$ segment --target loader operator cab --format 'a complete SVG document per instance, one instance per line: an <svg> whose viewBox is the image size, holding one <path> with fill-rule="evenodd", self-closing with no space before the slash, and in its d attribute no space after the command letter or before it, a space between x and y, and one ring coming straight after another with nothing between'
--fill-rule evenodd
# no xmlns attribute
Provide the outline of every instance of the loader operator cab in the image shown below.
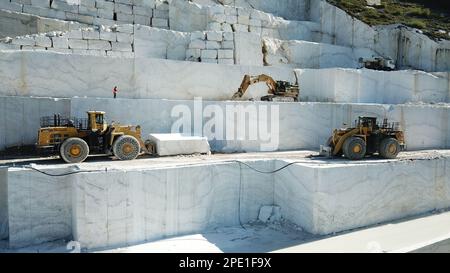
<svg viewBox="0 0 450 273"><path fill-rule="evenodd" d="M379 129L377 122L377 118L373 117L366 117L360 116L357 122L356 123L356 127L368 128L367 129L367 131L370 132L374 131L378 129Z"/></svg>
<svg viewBox="0 0 450 273"><path fill-rule="evenodd" d="M89 128L92 132L104 133L107 129L107 124L105 118L105 112L99 111L89 111L87 112L88 116L88 120Z"/></svg>
<svg viewBox="0 0 450 273"><path fill-rule="evenodd" d="M373 117L368 117L360 116L358 122L357 126L361 128L364 135L366 135L370 134L378 129L377 124L377 118Z"/></svg>

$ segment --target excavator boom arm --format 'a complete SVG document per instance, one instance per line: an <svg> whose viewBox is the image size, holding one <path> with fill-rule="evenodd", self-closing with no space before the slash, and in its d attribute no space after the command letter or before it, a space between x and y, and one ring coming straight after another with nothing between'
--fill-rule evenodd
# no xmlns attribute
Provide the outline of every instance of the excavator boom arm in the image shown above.
<svg viewBox="0 0 450 273"><path fill-rule="evenodd" d="M261 82L265 82L269 88L268 93L270 94L274 94L276 88L276 84L275 80L271 77L267 75L263 74L253 77L249 75L245 75L241 84L237 92L233 95L232 99L235 100L242 98L250 86L257 83Z"/></svg>

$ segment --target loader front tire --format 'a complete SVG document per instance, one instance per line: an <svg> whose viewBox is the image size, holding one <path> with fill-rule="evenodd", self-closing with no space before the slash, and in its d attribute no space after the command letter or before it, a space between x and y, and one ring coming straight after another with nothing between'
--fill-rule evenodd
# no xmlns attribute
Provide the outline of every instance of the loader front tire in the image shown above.
<svg viewBox="0 0 450 273"><path fill-rule="evenodd" d="M80 163L82 162L88 157L89 153L89 147L88 145L83 139L74 137L76 138L69 138L64 141L60 147L60 155L63 160L67 163Z"/></svg>
<svg viewBox="0 0 450 273"><path fill-rule="evenodd" d="M400 145L397 139L393 138L386 138L381 141L379 149L379 153L381 157L388 159L395 159L400 151L401 149Z"/></svg>
<svg viewBox="0 0 450 273"><path fill-rule="evenodd" d="M139 142L135 137L127 135L123 135L125 136L121 136L114 142L113 147L113 152L116 157L121 160L131 160L136 159L140 152L140 146Z"/></svg>
<svg viewBox="0 0 450 273"><path fill-rule="evenodd" d="M366 144L364 140L360 138L356 137L349 137L349 138L345 140L343 146L343 150L345 157L351 160L359 160L363 159L366 154Z"/></svg>

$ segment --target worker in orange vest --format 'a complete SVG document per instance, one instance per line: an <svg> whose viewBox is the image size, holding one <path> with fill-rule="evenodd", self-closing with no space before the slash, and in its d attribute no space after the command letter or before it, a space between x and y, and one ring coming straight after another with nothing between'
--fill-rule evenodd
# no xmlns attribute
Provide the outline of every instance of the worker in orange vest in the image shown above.
<svg viewBox="0 0 450 273"><path fill-rule="evenodd" d="M118 88L116 85L113 89L113 94L115 100L116 97L118 92Z"/></svg>

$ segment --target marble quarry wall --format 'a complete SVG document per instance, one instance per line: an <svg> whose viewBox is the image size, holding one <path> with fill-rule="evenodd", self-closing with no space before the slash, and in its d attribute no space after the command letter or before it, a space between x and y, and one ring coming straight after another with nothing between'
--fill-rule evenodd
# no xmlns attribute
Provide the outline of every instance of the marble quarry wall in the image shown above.
<svg viewBox="0 0 450 273"><path fill-rule="evenodd" d="M244 169L240 174L238 164L229 164L207 165L192 167L181 167L168 169L132 171L126 173L114 172L107 174L106 179L98 179L98 175L88 175L76 176L73 182L75 199L73 203L74 231L74 238L87 248L106 246L115 246L159 239L165 237L196 233L200 231L221 227L237 226L240 222L244 223L257 219L261 204L274 204L272 189L274 181L272 176L254 173ZM251 162L256 168L269 169L273 168L273 161Z"/></svg>
<svg viewBox="0 0 450 273"><path fill-rule="evenodd" d="M427 73L422 71L402 71L388 72L365 69L333 69L295 69L301 88L301 92L300 97L302 101L317 101L369 103L391 104L414 103L444 103L449 102L450 94L450 74L446 72Z"/></svg>
<svg viewBox="0 0 450 273"><path fill-rule="evenodd" d="M8 192L7 194L8 188L8 174L8 168L0 166L0 240L2 240L7 239L9 234L8 223Z"/></svg>
<svg viewBox="0 0 450 273"><path fill-rule="evenodd" d="M49 116L58 113L65 116L70 116L70 100L66 99L40 98L24 97L0 97L0 151L8 147L28 145L34 145L37 140L37 133L40 126L40 117Z"/></svg>
<svg viewBox="0 0 450 273"><path fill-rule="evenodd" d="M200 6L184 0L173 0L170 5L170 15L171 29L181 31L201 31L205 30L231 32L251 32L262 36L288 40L292 39L312 41L317 41L321 37L320 32L320 25L316 22L306 21L286 20L281 17L277 17L270 13L263 12L255 8L234 6L226 6L218 5L213 2L207 4L210 6Z"/></svg>
<svg viewBox="0 0 450 273"><path fill-rule="evenodd" d="M226 64L235 65L235 40L234 33L230 32L211 31L203 32L200 31L192 33L186 54L186 60L198 62Z"/></svg>
<svg viewBox="0 0 450 273"><path fill-rule="evenodd" d="M68 31L74 29L78 29L83 27L87 27L87 25L76 22L71 22L54 19L46 18L28 14L14 12L0 9L0 39L7 37L12 37L28 35L30 34L45 33L52 31Z"/></svg>
<svg viewBox="0 0 450 273"><path fill-rule="evenodd" d="M36 173L29 171L27 172L4 172L4 174L0 179L0 185L4 185L5 178L7 182L7 196L8 228L8 240L11 247L19 247L26 246L62 239L70 239L72 236L72 204L71 177L62 178L40 175L36 176ZM69 171L67 168L60 171L65 172Z"/></svg>
<svg viewBox="0 0 450 273"><path fill-rule="evenodd" d="M357 48L368 48L373 50L384 57L389 57L396 61L397 66L401 68L409 68L418 69L426 71L449 71L448 59L444 58L437 58L437 56L444 53L448 58L448 53L449 45L446 41L436 42L412 29L406 27L394 25L372 27L352 17L342 10L324 1L311 1L310 12L310 17L312 21L319 22L321 26L322 42Z"/></svg>
<svg viewBox="0 0 450 273"><path fill-rule="evenodd" d="M0 4L0 9L15 11L68 21L76 21L82 23L93 25L133 24L150 25L161 28L169 28L169 6L167 1L157 0L143 0L133 1L129 0L119 1L97 0L31 0L27 1L19 0L3 0Z"/></svg>
<svg viewBox="0 0 450 273"><path fill-rule="evenodd" d="M7 193L8 211L9 241L10 247L19 247L64 238L72 237L87 248L117 246L159 239L164 237L192 233L218 227L239 225L239 220L244 223L257 219L261 204L273 204L273 176L251 173L247 168L240 176L238 164L226 164L208 165L193 167L182 167L152 170L144 166L139 170L122 171L118 170L110 170L59 178L51 178L33 171L13 171L0 173L0 186L8 184ZM274 162L270 160L252 163L255 167L263 169L273 169ZM70 169L47 170L47 172L64 173ZM2 205L0 211L6 210Z"/></svg>
<svg viewBox="0 0 450 273"><path fill-rule="evenodd" d="M360 227L371 225L450 207L450 200L449 157L428 160L388 162L384 163L342 164L335 164L311 167L299 164L294 165L288 171L275 173L275 204L281 207L283 217L290 220L299 225L305 230L314 234L326 234L353 229ZM287 163L277 160L275 167L280 168Z"/></svg>
<svg viewBox="0 0 450 273"><path fill-rule="evenodd" d="M278 0L276 1L270 0L208 0L193 0L200 4L206 4L211 5L215 2L216 3L221 3L227 5L245 8L252 8L276 15L284 18L290 20L310 20L309 18L310 0Z"/></svg>
<svg viewBox="0 0 450 273"><path fill-rule="evenodd" d="M165 59L185 61L187 57L186 50L189 45L191 33L173 31L145 26L135 25L134 28L134 49L136 58L148 58Z"/></svg>
<svg viewBox="0 0 450 273"><path fill-rule="evenodd" d="M404 131L408 150L450 148L449 108L444 106L420 105L339 104L321 103L289 103L233 102L192 101L139 99L98 99L86 98L56 99L13 97L0 97L1 112L0 131L5 132L0 139L0 150L14 146L35 145L40 116L50 116L56 113L66 116L85 117L88 110L106 111L108 120L130 124L138 124L142 126L144 139L149 133L173 133L172 127L183 118L190 121L181 133L187 133L207 136L212 150L219 152L248 152L266 150L318 149L320 145L325 143L331 133L332 128L337 128L345 124L351 124L361 115L375 116L399 122ZM221 134L208 129L212 122L217 122L208 111L218 115L217 119L224 124ZM250 133L252 126L257 126L256 133Z"/></svg>
<svg viewBox="0 0 450 273"><path fill-rule="evenodd" d="M398 67L404 69L418 69L428 71L449 71L450 45L445 42L435 42L426 36L406 27L393 25L372 27L352 17L342 10L324 1L317 1L287 0L285 1L255 1L249 5L249 1L224 1L231 6L221 6L212 1L202 1L198 2L210 6L200 6L184 2L179 3L193 14L202 14L201 19L186 22L179 20L180 24L174 23L174 27L187 31L204 29L241 32L253 32L265 37L283 40L298 40L322 43L315 48L323 48L335 54L342 54L342 51L356 53L355 59L380 55L394 59ZM321 58L310 49L312 44L293 41L284 42L292 45L307 56L312 54L313 58ZM304 8L308 16L296 12L297 16L286 15L290 12L295 12L298 8ZM284 19L273 15L274 14L284 14ZM174 2L183 2L183 0L174 0ZM188 26L189 22L192 22L193 26ZM273 12L273 14L263 12L259 11ZM306 20L312 20L308 22L298 20ZM270 61L266 64L271 65ZM176 16L180 16L178 12Z"/></svg>
<svg viewBox="0 0 450 273"><path fill-rule="evenodd" d="M230 99L232 95L238 88L245 74L257 75L263 73L269 74L279 80L295 82L295 75L292 69L264 67L222 65L157 59L137 58L113 58L41 52L23 51L19 52L1 52L0 57L0 77L3 87L0 91L0 95L37 96L62 97L84 96L91 97L110 97L112 88L117 85L121 91L119 97L126 98L190 99L197 97L210 100L221 100ZM267 91L266 85L260 84L251 88L262 93ZM137 53L144 52L137 47ZM65 69L70 69L69 75Z"/></svg>
<svg viewBox="0 0 450 273"><path fill-rule="evenodd" d="M0 81L3 85L0 95L7 96L66 97L82 96L106 98L110 97L112 87L117 85L121 91L119 97L124 98L182 99L188 100L199 96L206 100L228 100L238 88L245 74L256 75L264 73L270 75L275 79L296 82L296 77L301 87L300 101L383 103L392 104L414 102L449 102L450 73L428 73L416 71L400 71L388 72L368 70L340 69L294 69L287 67L249 66L244 64L254 62L262 52L257 51L252 54L244 54L245 44L236 41L248 41L248 39L241 39L239 35L255 35L250 33L235 33L237 50L235 60L244 65L220 65L146 58L114 58L61 54L49 52L1 52L0 57ZM186 57L183 46L191 42L188 34L148 28L144 32L146 37L156 37L162 41L151 43L149 47L141 40L140 29L136 33L136 54L142 54L148 57L168 56L181 59ZM259 98L268 90L265 84L261 83L250 87L246 98ZM70 74L66 73L65 67L70 68Z"/></svg>
<svg viewBox="0 0 450 273"><path fill-rule="evenodd" d="M38 34L22 36L18 36L14 38L4 39L1 43L5 49L28 50L41 51L45 50L67 54L83 54L97 56L130 57L134 57L134 26L129 24L127 25L116 25L112 27L104 26L78 29L74 29L66 32L56 31Z"/></svg>
<svg viewBox="0 0 450 273"><path fill-rule="evenodd" d="M401 127L404 131L408 150L450 148L450 139L449 108L444 106L416 105L341 104L317 103L288 103L274 104L259 102L212 102L204 101L201 110L196 110L194 101L123 100L103 99L72 99L71 108L72 116L83 116L88 109L97 109L107 111L109 120L120 121L143 126L143 136L152 133L170 133L173 124L179 119L179 115L173 115L172 110L176 105L182 105L183 109L188 110L192 113L192 117L205 109L209 110L214 109L223 114L223 123L229 127L224 128L223 135L215 136L214 132L199 130L209 139L212 151L229 152L248 152L266 150L281 150L318 149L320 145L325 143L331 133L332 128L338 128L344 124L352 124L360 116L368 115L400 122ZM250 124L267 124L267 131L271 133L271 137L265 140L263 127L258 126L259 134L255 138L246 131L240 140L234 134L238 130L236 126L237 118L226 115L227 109L235 110L240 119L240 127L250 129ZM212 119L206 115L202 119L201 128L207 128L206 124ZM188 132L195 134L197 125L194 119ZM132 111L123 111L119 105L127 104ZM228 140L225 136L229 136L233 132L234 138ZM271 109L270 105L279 105L278 109ZM278 118L271 115L273 110L275 116L278 111ZM255 108L258 114L251 114ZM229 107L241 105L235 109Z"/></svg>
<svg viewBox="0 0 450 273"><path fill-rule="evenodd" d="M305 0L261 1L244 0L230 1L204 1L200 0L195 2L206 6L196 6L197 9L203 9L205 24L198 25L210 27L215 30L229 29L228 24L236 24L236 27L232 27L233 31L253 31L259 33L264 37L269 37L284 40L300 40L331 44L353 48L366 48L373 51L378 55L391 58L396 61L399 68L406 68L419 69L427 71L447 71L449 67L449 53L450 45L445 41L436 42L415 30L402 26L395 25L383 26L370 26L352 17L344 11L322 0L315 1ZM216 6L221 3L230 6ZM242 17L238 17L241 9ZM296 26L291 28L285 26Z"/></svg>
<svg viewBox="0 0 450 273"><path fill-rule="evenodd" d="M263 38L264 58L264 64L270 66L282 66L286 65L296 68L315 68L315 69L336 67L347 68L360 68L362 63L358 62L360 58L370 58L373 56L378 56L375 52L369 49L361 48L353 48L328 44L311 42L306 41L288 40L288 41L269 38Z"/></svg>
<svg viewBox="0 0 450 273"><path fill-rule="evenodd" d="M233 64L263 66L263 56L261 48L261 36L251 33L239 33L212 31L180 32L145 26L128 24L126 25L117 25L110 27L106 26L76 29L65 32L57 31L32 35L18 36L14 38L7 38L0 40L0 50L19 50L48 51L66 54L74 54L98 56L106 56L130 58L136 57L161 59L182 60L197 62L234 65Z"/></svg>
<svg viewBox="0 0 450 273"><path fill-rule="evenodd" d="M280 172L270 175L257 173L237 163L225 162L202 165L155 168L142 165L126 170L109 169L57 178L46 176L31 170L13 168L8 172L0 170L0 192L6 197L0 205L0 212L7 213L7 231L10 247L20 247L60 239L75 239L85 248L116 247L160 239L166 237L196 233L219 227L234 226L256 220L261 206L276 205L280 207L282 218L298 225L308 232L315 234L329 234L450 207L450 186L448 156L441 156L428 160L418 160L328 164L298 163ZM290 162L285 160L261 160L245 162L258 169L271 170L284 166ZM60 173L70 172L70 168L45 168L46 173Z"/></svg>
<svg viewBox="0 0 450 273"><path fill-rule="evenodd" d="M169 3L156 0L131 2L117 3L109 1L83 1L78 5L70 5L61 0L51 1L51 7L47 7L47 2L33 2L29 5L15 2L5 2L0 8L8 10L21 10L46 17L77 21L88 24L105 25L132 23L168 29L170 20L170 29L185 32L201 31L248 32L261 36L283 40L289 51L274 55L287 55L299 52L289 64L295 65L299 68L330 67L334 62L330 61L325 66L312 66L316 59L329 59L323 57L321 51L325 54L345 55L343 62L345 67L357 67L359 57L384 56L395 60L399 68L406 69L410 68L428 71L448 71L450 63L450 44L445 42L436 42L421 34L404 27L394 26L383 26L371 27L352 17L338 8L323 1L292 0L276 1L233 1L226 7L215 1L200 1L204 6L182 0L173 0ZM209 51L203 54L207 62L220 63L231 64L230 58L213 58L214 50L221 49L230 50L230 45L223 48L219 45L213 45L211 40ZM190 50L185 57L195 60L199 54L199 48L186 48ZM117 20L113 20L97 17L100 9L115 16ZM266 58L283 61L268 61L266 65L283 64L286 57L276 58L271 54ZM63 17L59 18L56 14L78 14L72 18ZM278 11L274 15L284 15L284 19L257 9L271 12ZM251 43L253 36L247 36L245 43ZM303 15L297 11L304 8L308 16ZM263 65L259 60L250 65ZM310 17L310 21L297 21ZM129 53L119 53L113 55L129 55ZM230 56L230 52L222 52L226 56ZM236 59L234 64L242 64ZM94 19L87 21L86 16ZM297 16L288 15L288 13L297 14ZM80 21L77 16L85 18ZM319 44L308 43L304 41L314 42ZM249 49L245 52L255 52ZM87 11L87 15L80 15ZM235 52L235 56L240 54Z"/></svg>

